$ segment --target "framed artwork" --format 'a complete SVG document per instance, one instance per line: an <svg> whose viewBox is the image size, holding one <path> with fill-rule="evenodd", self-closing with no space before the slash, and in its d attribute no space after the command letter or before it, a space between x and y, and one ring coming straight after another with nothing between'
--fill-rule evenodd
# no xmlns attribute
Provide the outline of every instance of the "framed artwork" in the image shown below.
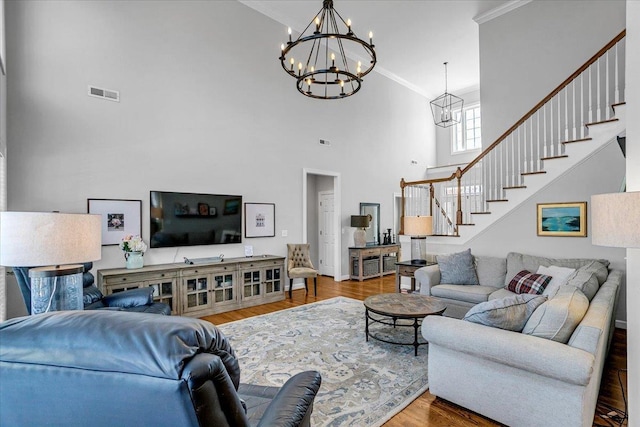
<svg viewBox="0 0 640 427"><path fill-rule="evenodd" d="M537 204L537 236L583 237L587 237L587 202L573 202L569 203L541 203Z"/></svg>
<svg viewBox="0 0 640 427"><path fill-rule="evenodd" d="M102 215L102 222L101 226L102 234L102 246L118 245L124 236L129 235L142 235L141 227L142 201L138 200L102 199L88 199L88 213Z"/></svg>
<svg viewBox="0 0 640 427"><path fill-rule="evenodd" d="M260 237L275 237L275 204L271 203L245 203L245 237L249 238Z"/></svg>

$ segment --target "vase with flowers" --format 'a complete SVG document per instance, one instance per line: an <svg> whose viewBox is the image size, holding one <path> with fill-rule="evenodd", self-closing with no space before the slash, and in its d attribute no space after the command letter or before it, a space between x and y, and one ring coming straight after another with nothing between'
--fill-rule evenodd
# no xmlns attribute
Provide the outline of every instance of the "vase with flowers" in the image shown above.
<svg viewBox="0 0 640 427"><path fill-rule="evenodd" d="M143 259L143 255L147 248L147 246L139 235L127 235L121 240L120 247L124 252L127 269L133 269L142 268L144 264Z"/></svg>

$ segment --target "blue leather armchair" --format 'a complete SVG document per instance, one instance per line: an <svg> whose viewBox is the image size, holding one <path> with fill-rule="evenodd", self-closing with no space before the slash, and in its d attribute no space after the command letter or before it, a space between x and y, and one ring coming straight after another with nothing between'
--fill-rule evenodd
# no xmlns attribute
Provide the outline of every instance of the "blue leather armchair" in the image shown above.
<svg viewBox="0 0 640 427"><path fill-rule="evenodd" d="M93 265L92 263L85 263L83 274L83 302L85 310L104 309L144 312L167 315L171 315L171 308L167 304L153 301L153 288L148 288L134 289L113 294L105 297L99 289L94 284L94 276L90 271ZM28 313L31 314L31 293L30 280L28 272L31 267L12 267L25 303Z"/></svg>
<svg viewBox="0 0 640 427"><path fill-rule="evenodd" d="M162 316L107 310L53 312L11 319L0 325L0 426L50 425L71 426L183 426L250 427L309 426L313 403L321 383L320 374L314 371L302 372L292 376L282 387L262 387L240 384L240 368L235 353L226 337L211 323L197 319L175 316Z"/></svg>

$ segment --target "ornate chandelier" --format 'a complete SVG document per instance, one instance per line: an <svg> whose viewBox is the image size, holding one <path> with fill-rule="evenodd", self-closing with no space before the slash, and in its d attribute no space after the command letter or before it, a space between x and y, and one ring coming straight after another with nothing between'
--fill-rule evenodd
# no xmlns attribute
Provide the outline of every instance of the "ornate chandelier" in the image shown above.
<svg viewBox="0 0 640 427"><path fill-rule="evenodd" d="M280 60L283 68L288 74L296 79L298 91L308 97L320 99L341 99L352 95L359 91L363 77L373 69L376 63L376 55L372 41L373 33L369 32L369 42L359 39L353 32L350 19L344 20L333 7L333 0L323 0L323 7L296 40L292 41L291 28L288 29L289 39L286 44L282 44ZM350 56L364 58L360 60L348 60L345 51L345 45ZM342 33L339 26L343 27Z"/></svg>
<svg viewBox="0 0 640 427"><path fill-rule="evenodd" d="M457 114L458 112L462 113L463 103L463 99L447 92L447 62L444 62L445 70L445 93L430 102L433 117L436 125L446 128L451 126L460 122L461 114Z"/></svg>

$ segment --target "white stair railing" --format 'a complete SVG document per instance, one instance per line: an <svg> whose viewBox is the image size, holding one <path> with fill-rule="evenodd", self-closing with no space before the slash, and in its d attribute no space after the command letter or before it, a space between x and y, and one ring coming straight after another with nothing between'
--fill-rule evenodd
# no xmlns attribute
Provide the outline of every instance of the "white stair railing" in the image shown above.
<svg viewBox="0 0 640 427"><path fill-rule="evenodd" d="M585 125L612 120L614 115L613 106L625 102L625 30L615 38L541 101L469 164L448 177L410 182L401 181L403 200L402 216L431 214L434 218L434 234L447 235L459 235L459 225L472 224L472 213L487 213L487 202L506 200L506 189L523 188L523 175L543 173L543 161L565 156L564 143L583 141L588 138L588 130ZM435 212L432 207L434 202L438 207Z"/></svg>

